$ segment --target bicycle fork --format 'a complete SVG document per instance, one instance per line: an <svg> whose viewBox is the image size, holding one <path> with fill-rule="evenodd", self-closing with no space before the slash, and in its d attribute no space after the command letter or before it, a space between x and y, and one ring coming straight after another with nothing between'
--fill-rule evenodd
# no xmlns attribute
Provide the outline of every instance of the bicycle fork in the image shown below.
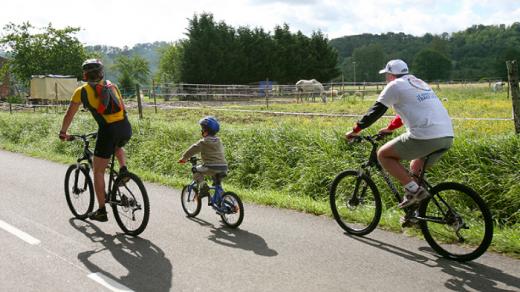
<svg viewBox="0 0 520 292"><path fill-rule="evenodd" d="M87 189L87 180L85 179L83 188L82 189L78 188L79 173L80 173L82 165L79 163L77 163L76 168L74 174L74 178L73 193L77 195L78 195ZM88 168L87 171L88 173Z"/></svg>
<svg viewBox="0 0 520 292"><path fill-rule="evenodd" d="M347 208L352 208L364 203L364 200L368 186L367 182L362 185L361 185L364 180L363 180L362 176L366 174L364 170L360 170L358 175L356 179L356 182L353 194L349 200L347 202ZM360 186L361 188L361 193L360 190Z"/></svg>

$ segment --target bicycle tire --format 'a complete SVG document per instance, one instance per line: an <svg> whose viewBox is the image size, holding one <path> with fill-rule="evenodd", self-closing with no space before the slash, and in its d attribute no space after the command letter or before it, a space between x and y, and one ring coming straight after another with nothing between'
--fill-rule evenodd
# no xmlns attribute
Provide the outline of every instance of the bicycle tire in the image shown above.
<svg viewBox="0 0 520 292"><path fill-rule="evenodd" d="M423 202L419 209L419 216L423 218L438 218L446 221L449 223L442 223L420 220L420 227L425 239L434 250L444 257L461 262L475 259L482 255L487 249L491 243L493 235L493 224L491 212L481 197L472 189L462 184L450 182L446 182L433 187L430 192L432 196ZM459 226L463 226L460 230L460 236L456 234L455 229ZM476 236L476 232L483 233ZM465 241L469 238L469 242Z"/></svg>
<svg viewBox="0 0 520 292"><path fill-rule="evenodd" d="M185 185L182 190L180 200L181 198L181 204L184 211L188 217L194 217L198 215L201 209L201 199L197 192L193 189L190 191L188 191L188 185Z"/></svg>
<svg viewBox="0 0 520 292"><path fill-rule="evenodd" d="M110 203L112 207L114 214L117 223L124 233L132 236L136 236L142 233L145 229L148 223L150 214L150 208L149 201L146 189L140 178L135 174L130 172L116 179L112 190ZM141 211L137 213L141 219L140 222L136 220L136 211ZM136 226L130 226L133 222L137 222Z"/></svg>
<svg viewBox="0 0 520 292"><path fill-rule="evenodd" d="M380 195L378 190L372 179L364 174L360 176L358 171L354 170L347 170L337 175L330 188L329 196L330 206L335 220L347 233L360 236L366 235L373 231L377 226L381 217L382 209L382 205ZM364 197L360 198L354 197L352 192L348 190L355 190L358 183L358 190L364 193Z"/></svg>
<svg viewBox="0 0 520 292"><path fill-rule="evenodd" d="M64 183L65 195L68 206L74 216L79 219L87 219L88 213L92 211L94 206L94 190L92 180L89 174L89 170L82 164L71 164L66 172ZM77 170L79 185L83 185L81 189L74 185L75 180L72 174L76 174ZM87 208L80 208L76 202L82 203Z"/></svg>
<svg viewBox="0 0 520 292"><path fill-rule="evenodd" d="M224 192L221 202L220 207L225 210L229 210L229 213L227 212L220 214L222 220L228 227L233 228L237 228L242 223L244 216L244 209L243 204L239 196L233 192Z"/></svg>

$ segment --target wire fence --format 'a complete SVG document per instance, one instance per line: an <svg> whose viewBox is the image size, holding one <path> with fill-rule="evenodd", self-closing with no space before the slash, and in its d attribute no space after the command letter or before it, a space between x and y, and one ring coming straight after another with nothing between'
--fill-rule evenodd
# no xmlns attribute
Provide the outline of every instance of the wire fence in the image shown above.
<svg viewBox="0 0 520 292"><path fill-rule="evenodd" d="M166 101L174 99L179 100L195 100L199 101L210 100L249 100L262 98L281 99L295 99L296 101L311 100L326 101L335 97L347 96L356 94L362 96L372 93L378 93L384 87L384 83L371 83L367 82L358 84L343 82L345 83L309 84L305 86L277 84L267 80L258 84L248 84L244 85L238 84L223 85L215 84L164 83L152 84L152 86L142 86L142 93L143 95L162 99ZM124 94L132 93L124 91Z"/></svg>

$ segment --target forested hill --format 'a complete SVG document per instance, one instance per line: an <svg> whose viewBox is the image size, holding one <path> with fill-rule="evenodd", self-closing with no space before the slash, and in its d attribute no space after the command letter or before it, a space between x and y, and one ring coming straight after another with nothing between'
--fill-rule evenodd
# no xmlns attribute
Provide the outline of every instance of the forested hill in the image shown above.
<svg viewBox="0 0 520 292"><path fill-rule="evenodd" d="M85 47L88 52L93 52L99 55L104 61L107 68L107 79L116 81L118 77L113 74L113 70L109 70L114 63L117 57L124 55L129 57L138 55L143 58L148 62L152 76L156 71L157 73L160 56L160 52L162 48L168 47L171 43L160 41L162 42L144 43L137 44L130 48L126 46L122 48L102 45L90 46Z"/></svg>
<svg viewBox="0 0 520 292"><path fill-rule="evenodd" d="M330 44L337 49L340 60L340 65L345 79L352 79L353 69L355 61L357 72L357 80L376 78L370 72L389 59L400 58L412 65L417 61L417 56L421 51L430 50L443 54L451 61L452 69L449 79L460 79L505 78L506 74L504 61L512 59L520 60L520 22L516 22L511 25L475 25L465 30L449 34L433 35L428 33L420 37L402 33L366 34L347 36L330 40ZM371 62L373 66L366 66ZM373 62L383 63L377 65Z"/></svg>

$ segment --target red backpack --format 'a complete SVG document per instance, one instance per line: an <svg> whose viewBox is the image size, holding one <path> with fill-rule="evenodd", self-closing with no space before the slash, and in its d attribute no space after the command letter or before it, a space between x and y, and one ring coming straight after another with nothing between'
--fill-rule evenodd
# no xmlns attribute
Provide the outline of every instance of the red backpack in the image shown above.
<svg viewBox="0 0 520 292"><path fill-rule="evenodd" d="M124 110L124 105L119 93L117 87L109 81L104 81L103 84L95 83L88 83L94 89L96 96L100 101L99 105L96 110L100 114L104 114L104 115L116 113Z"/></svg>

